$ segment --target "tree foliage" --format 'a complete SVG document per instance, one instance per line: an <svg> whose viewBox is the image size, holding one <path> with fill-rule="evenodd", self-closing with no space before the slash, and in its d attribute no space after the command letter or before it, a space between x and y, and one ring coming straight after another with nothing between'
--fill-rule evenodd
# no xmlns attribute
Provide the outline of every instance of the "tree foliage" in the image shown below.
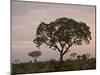
<svg viewBox="0 0 100 75"><path fill-rule="evenodd" d="M34 58L34 61L37 62L36 58L40 56L41 55L41 51L31 51L33 52L29 52L28 55L33 58Z"/></svg>
<svg viewBox="0 0 100 75"><path fill-rule="evenodd" d="M37 29L36 36L36 38L32 41L38 46L36 47L40 47L42 44L46 44L47 45L54 50L58 50L62 56L71 50L68 49L73 45L82 45L84 41L85 44L89 44L91 39L91 34L90 29L86 24L82 22L78 22L73 19L64 17L61 18L59 18L54 21L53 21L49 23L41 22L38 27Z"/></svg>
<svg viewBox="0 0 100 75"><path fill-rule="evenodd" d="M79 60L81 60L81 55L78 55L77 58Z"/></svg>
<svg viewBox="0 0 100 75"><path fill-rule="evenodd" d="M85 60L89 58L90 54L87 53L82 55L82 60Z"/></svg>

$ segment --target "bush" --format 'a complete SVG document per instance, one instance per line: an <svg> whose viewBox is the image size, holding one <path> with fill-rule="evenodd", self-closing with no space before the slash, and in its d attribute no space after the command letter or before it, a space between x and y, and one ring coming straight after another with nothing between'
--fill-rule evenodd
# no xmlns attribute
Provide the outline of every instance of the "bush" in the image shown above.
<svg viewBox="0 0 100 75"><path fill-rule="evenodd" d="M50 72L65 71L69 71L78 70L82 70L95 69L96 67L96 59L94 58L90 59L84 60L67 60L63 62L65 63L61 64L60 62L53 60L43 62L33 63L29 64L31 63L24 63L16 64L12 64L12 73L13 75L16 74L27 73L25 74L30 73L35 73L46 72Z"/></svg>

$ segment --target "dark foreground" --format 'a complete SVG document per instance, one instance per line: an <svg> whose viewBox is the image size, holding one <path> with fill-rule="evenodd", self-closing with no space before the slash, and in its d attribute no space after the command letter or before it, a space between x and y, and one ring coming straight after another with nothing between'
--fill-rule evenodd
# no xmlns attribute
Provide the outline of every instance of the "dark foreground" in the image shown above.
<svg viewBox="0 0 100 75"><path fill-rule="evenodd" d="M96 69L96 59L94 58L90 58L92 59L82 60L69 60L63 61L65 62L61 64L60 62L54 60L43 62L32 63L32 62L27 63L13 64L12 65L12 75L19 74L35 73L52 72L65 71L83 70Z"/></svg>

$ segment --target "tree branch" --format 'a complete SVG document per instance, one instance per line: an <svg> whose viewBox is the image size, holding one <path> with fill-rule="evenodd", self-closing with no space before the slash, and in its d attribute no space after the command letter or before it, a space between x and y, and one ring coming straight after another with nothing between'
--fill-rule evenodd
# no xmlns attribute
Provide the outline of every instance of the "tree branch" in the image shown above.
<svg viewBox="0 0 100 75"><path fill-rule="evenodd" d="M59 42L62 49L61 48L61 52L63 52L63 48L65 47L63 45L60 40Z"/></svg>
<svg viewBox="0 0 100 75"><path fill-rule="evenodd" d="M63 47L62 43L61 42L60 40L59 42L61 47Z"/></svg>
<svg viewBox="0 0 100 75"><path fill-rule="evenodd" d="M75 42L79 36L77 37L76 37L72 43L68 45L68 46L64 52L63 51L63 55L68 52L70 51L68 50ZM64 43L64 45L65 45L65 44Z"/></svg>
<svg viewBox="0 0 100 75"><path fill-rule="evenodd" d="M52 47L56 48L60 53L61 51L56 44L57 43L52 44L52 45L45 42L45 44L49 46L54 46Z"/></svg>
<svg viewBox="0 0 100 75"><path fill-rule="evenodd" d="M57 50L61 53L62 52L59 48L55 42L56 41L51 42L53 43L52 46L56 48L57 48ZM54 37L50 36L51 40L53 40L53 38Z"/></svg>
<svg viewBox="0 0 100 75"><path fill-rule="evenodd" d="M54 41L55 48L56 47L59 52L62 52L58 47Z"/></svg>
<svg viewBox="0 0 100 75"><path fill-rule="evenodd" d="M68 46L64 52L63 51L63 55L68 52L69 52L68 49L73 45L71 44L69 45Z"/></svg>

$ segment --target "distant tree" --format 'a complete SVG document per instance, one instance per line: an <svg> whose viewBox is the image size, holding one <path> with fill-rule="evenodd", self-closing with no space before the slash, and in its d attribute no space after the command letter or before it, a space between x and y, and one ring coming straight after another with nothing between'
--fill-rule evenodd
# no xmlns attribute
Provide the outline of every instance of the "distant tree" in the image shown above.
<svg viewBox="0 0 100 75"><path fill-rule="evenodd" d="M82 22L78 22L72 19L64 17L60 18L59 18L54 21L49 23L41 22L38 27L37 29L36 36L36 38L32 41L38 46L36 47L40 47L42 44L46 44L50 48L53 50L57 50L60 54L60 59L59 59L62 63L63 61L63 56L70 51L69 49L74 45L82 45L84 41L85 44L89 44L91 39L91 34L90 29L86 24Z"/></svg>
<svg viewBox="0 0 100 75"><path fill-rule="evenodd" d="M78 53L71 53L70 55L71 59L75 57L77 54Z"/></svg>
<svg viewBox="0 0 100 75"><path fill-rule="evenodd" d="M85 54L88 59L90 56L90 55L91 54L87 53Z"/></svg>
<svg viewBox="0 0 100 75"><path fill-rule="evenodd" d="M21 60L17 59L13 61L15 61L15 63L19 63L19 61Z"/></svg>
<svg viewBox="0 0 100 75"><path fill-rule="evenodd" d="M89 58L90 54L83 54L82 56L82 60L85 60Z"/></svg>
<svg viewBox="0 0 100 75"><path fill-rule="evenodd" d="M81 55L78 55L77 58L79 60L81 60Z"/></svg>
<svg viewBox="0 0 100 75"><path fill-rule="evenodd" d="M32 63L31 59L29 62L30 63Z"/></svg>
<svg viewBox="0 0 100 75"><path fill-rule="evenodd" d="M31 51L33 52L29 52L28 55L33 58L34 58L34 62L37 62L37 56L38 58L41 54L41 51Z"/></svg>
<svg viewBox="0 0 100 75"><path fill-rule="evenodd" d="M82 60L86 60L87 58L85 54L82 55Z"/></svg>

